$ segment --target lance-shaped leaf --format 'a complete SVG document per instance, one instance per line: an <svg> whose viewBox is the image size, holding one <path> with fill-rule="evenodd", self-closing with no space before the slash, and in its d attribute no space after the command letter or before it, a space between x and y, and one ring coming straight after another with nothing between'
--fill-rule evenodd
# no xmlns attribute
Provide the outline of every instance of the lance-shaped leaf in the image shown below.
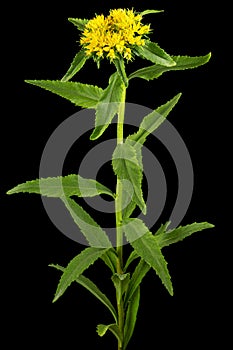
<svg viewBox="0 0 233 350"><path fill-rule="evenodd" d="M84 19L72 18L68 18L68 21L72 23L81 31L83 31L85 29L85 25L88 23L88 19Z"/></svg>
<svg viewBox="0 0 233 350"><path fill-rule="evenodd" d="M97 327L97 332L100 337L104 336L108 330L112 332L113 334L117 339L120 343L122 346L122 337L121 333L117 324L113 324L107 325L99 324Z"/></svg>
<svg viewBox="0 0 233 350"><path fill-rule="evenodd" d="M109 249L105 254L101 256L101 258L105 264L109 267L113 274L117 271L117 265L118 257L115 250L112 248L113 249Z"/></svg>
<svg viewBox="0 0 233 350"><path fill-rule="evenodd" d="M75 281L86 289L100 301L107 307L113 316L116 322L117 322L117 315L116 311L114 307L110 301L105 294L101 292L99 288L89 279L83 275L80 275ZM50 264L49 266L53 267L63 272L65 271L65 268L57 264Z"/></svg>
<svg viewBox="0 0 233 350"><path fill-rule="evenodd" d="M63 176L54 177L42 178L26 182L18 185L12 189L7 192L7 194L12 194L24 192L31 193L41 194L42 196L53 197L58 197L60 198L64 196L68 197L72 196L85 197L91 197L96 196L102 194L106 194L111 196L115 199L115 196L110 189L98 182L92 179L87 179L75 174L72 174L67 176L61 177Z"/></svg>
<svg viewBox="0 0 233 350"><path fill-rule="evenodd" d="M142 12L140 12L141 17L142 16L149 14L152 14L164 12L164 10L146 10Z"/></svg>
<svg viewBox="0 0 233 350"><path fill-rule="evenodd" d="M139 256L136 252L136 251L133 250L129 256L125 264L124 268L124 272L126 272L131 263L138 258L139 258Z"/></svg>
<svg viewBox="0 0 233 350"><path fill-rule="evenodd" d="M100 248L89 247L84 250L78 255L74 258L73 258L65 269L62 275L57 288L53 302L57 301L59 297L61 297L66 290L70 285L73 282L77 280L84 271L106 252L106 249Z"/></svg>
<svg viewBox="0 0 233 350"><path fill-rule="evenodd" d="M196 68L207 63L210 59L211 57L211 53L208 54L204 56L195 57L183 56L171 56L176 65L170 67L166 67L162 65L157 64L142 68L136 71L129 75L129 79L136 78L140 78L144 79L148 81L160 77L163 73L171 71L176 71Z"/></svg>
<svg viewBox="0 0 233 350"><path fill-rule="evenodd" d="M126 315L124 330L124 335L123 350L126 350L128 344L133 334L134 329L136 324L138 309L139 309L140 295L140 288L138 287L128 305Z"/></svg>
<svg viewBox="0 0 233 350"><path fill-rule="evenodd" d="M116 67L117 71L121 78L124 83L125 87L128 87L128 78L126 74L124 60L121 58L117 59L116 60L115 58L114 63Z"/></svg>
<svg viewBox="0 0 233 350"><path fill-rule="evenodd" d="M133 201L137 204L144 214L146 213L146 205L143 198L142 190L141 185L142 187L142 181L143 175L142 170L137 159L136 154L134 147L127 143L118 144L113 154L112 164L115 174L121 179L130 181L134 191L133 197Z"/></svg>
<svg viewBox="0 0 233 350"><path fill-rule="evenodd" d="M75 82L61 81L39 80L26 80L26 82L31 84L42 88L60 96L68 100L78 106L85 108L96 108L98 102L101 98L103 93L102 89L96 86L85 84Z"/></svg>
<svg viewBox="0 0 233 350"><path fill-rule="evenodd" d="M138 219L127 219L123 221L122 229L125 233L127 239L137 253L148 265L154 269L164 285L170 294L173 295L173 289L169 272L167 267L167 263L156 240L154 236L145 225L142 220Z"/></svg>
<svg viewBox="0 0 233 350"><path fill-rule="evenodd" d="M202 222L200 223L193 223L185 226L181 226L171 230L166 231L166 227L163 231L164 232L157 233L155 234L155 238L160 248L162 248L171 244L176 243L193 234L193 233L201 231L205 229L212 228L214 227L214 225L207 222Z"/></svg>
<svg viewBox="0 0 233 350"><path fill-rule="evenodd" d="M146 137L160 126L179 100L181 96L181 92L175 96L175 97L146 116L143 119L139 127L139 131L134 134L129 136L126 140L126 142L130 142L132 145L136 142L135 147L137 147L141 145L146 141Z"/></svg>
<svg viewBox="0 0 233 350"><path fill-rule="evenodd" d="M90 246L100 248L111 248L111 243L106 233L84 209L72 199L70 198L63 197L62 199L66 207L70 213L74 221L80 229L90 245Z"/></svg>
<svg viewBox="0 0 233 350"><path fill-rule="evenodd" d="M160 48L158 44L147 40L144 46L139 46L133 50L141 57L150 61L156 64L168 67L174 66L177 64L176 63L169 54L167 54L164 50Z"/></svg>
<svg viewBox="0 0 233 350"><path fill-rule="evenodd" d="M151 267L145 260L141 259L140 260L133 273L129 284L127 292L125 298L125 305L126 305L130 302L133 297L133 296L137 289L140 285L143 279L151 268ZM139 255L136 252L137 256Z"/></svg>
<svg viewBox="0 0 233 350"><path fill-rule="evenodd" d="M94 140L101 136L111 122L113 118L119 111L120 104L123 100L124 90L125 92L125 86L120 76L117 71L116 73L112 74L109 80L109 85L104 91L97 105L96 110L95 129L89 139Z"/></svg>
<svg viewBox="0 0 233 350"><path fill-rule="evenodd" d="M87 58L86 54L84 50L80 50L75 56L68 70L61 80L65 82L69 80L82 68L85 63L87 59Z"/></svg>

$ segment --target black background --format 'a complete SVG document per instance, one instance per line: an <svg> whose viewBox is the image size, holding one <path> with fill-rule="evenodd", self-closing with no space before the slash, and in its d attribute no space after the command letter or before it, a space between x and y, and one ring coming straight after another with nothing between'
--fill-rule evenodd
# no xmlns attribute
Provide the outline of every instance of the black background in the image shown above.
<svg viewBox="0 0 233 350"><path fill-rule="evenodd" d="M162 347L166 349L171 346L186 349L192 346L211 346L218 343L224 349L228 339L227 316L231 306L229 302L229 276L230 254L227 249L230 233L228 209L230 148L227 135L230 109L227 102L227 82L230 77L225 71L230 63L226 48L228 23L227 8L220 4L209 1L146 1L138 3L134 1L99 1L87 0L85 4L73 1L57 2L52 1L14 4L5 8L3 25L2 78L2 148L1 194L2 232L3 241L2 250L2 290L6 292L2 300L7 304L4 316L6 329L11 331L12 336L8 337L8 345L16 343L30 349L38 345L54 348L81 348L105 349L116 348L115 340L108 334L101 340L94 331L98 323L109 323L111 319L106 311L88 292L73 284L59 301L51 304L60 273L47 267L50 262L66 265L84 247L70 240L56 229L47 217L39 196L20 195L7 197L5 192L17 184L38 177L40 158L46 142L53 131L59 124L78 109L65 100L24 83L24 79L60 79L67 69L78 48L78 33L75 27L67 21L67 17L91 18L96 13L107 12L109 8L132 7L140 11L148 8L165 9L163 14L150 15L146 18L154 30L151 38L171 54L197 56L212 52L212 57L208 65L189 71L168 73L155 81L149 82L135 79L129 89L127 101L154 108L181 91L184 95L169 119L182 136L190 152L195 174L195 184L193 198L182 224L198 221L208 221L215 224L215 228L193 236L185 241L164 250L172 277L175 293L174 297L170 297L154 273L150 271L142 286L140 310L134 337L129 346L129 350ZM104 87L113 68L105 63L98 72L93 62L87 64L77 78L81 82L98 84ZM109 296L113 294L108 271L100 261L87 272ZM67 164L67 172L74 172L71 159Z"/></svg>

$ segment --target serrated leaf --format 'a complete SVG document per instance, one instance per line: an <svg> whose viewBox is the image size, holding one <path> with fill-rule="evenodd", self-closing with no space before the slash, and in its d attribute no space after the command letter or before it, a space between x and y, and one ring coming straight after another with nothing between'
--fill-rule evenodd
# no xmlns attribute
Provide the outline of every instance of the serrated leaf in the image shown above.
<svg viewBox="0 0 233 350"><path fill-rule="evenodd" d="M95 296L98 300L102 302L109 310L113 316L116 322L117 322L117 313L114 307L110 301L105 294L101 292L99 288L89 279L86 277L82 275L80 275L76 280L76 282L82 286ZM65 271L65 268L57 264L50 264L49 266L53 267L63 272Z"/></svg>
<svg viewBox="0 0 233 350"><path fill-rule="evenodd" d="M126 142L126 143L129 142L137 148L145 142L148 135L154 131L160 126L179 100L181 96L181 92L175 96L175 97L146 116L143 119L139 127L139 131L134 134L127 137Z"/></svg>
<svg viewBox="0 0 233 350"><path fill-rule="evenodd" d="M109 85L104 91L96 107L96 111L95 128L90 138L91 140L95 140L100 137L107 128L111 122L113 118L119 111L120 104L123 100L123 97L125 89L124 85L121 78L117 72L112 74L109 80Z"/></svg>
<svg viewBox="0 0 233 350"><path fill-rule="evenodd" d="M7 194L14 194L23 192L39 194L43 196L60 198L64 196L68 197L72 196L85 197L91 197L96 196L102 194L106 194L111 196L115 199L115 195L105 186L95 180L91 179L87 179L75 174L71 174L63 177L62 176L54 177L42 178L26 182L15 187L7 192Z"/></svg>
<svg viewBox="0 0 233 350"><path fill-rule="evenodd" d="M123 218L127 218L131 216L133 212L136 207L136 204L134 200L134 189L130 181L123 179L122 181L121 179L122 189L122 216Z"/></svg>
<svg viewBox="0 0 233 350"><path fill-rule="evenodd" d="M157 43L152 42L148 40L145 44L144 46L138 46L138 47L134 49L139 56L156 64L168 67L175 66L176 64L175 62L170 55L166 53L163 49L161 49Z"/></svg>
<svg viewBox="0 0 233 350"><path fill-rule="evenodd" d="M133 334L135 328L139 306L140 298L140 290L139 286L136 290L129 303L128 306L126 314L125 324L124 329L124 335L123 350L126 350L128 344Z"/></svg>
<svg viewBox="0 0 233 350"><path fill-rule="evenodd" d="M139 165L136 155L136 151L131 145L127 143L118 144L114 151L112 161L113 169L118 178L122 180L126 180L130 181L132 186L134 190L133 199L136 204L137 204L144 214L146 214L146 205L144 201L141 187L143 175L141 167Z"/></svg>
<svg viewBox="0 0 233 350"><path fill-rule="evenodd" d="M160 65L156 64L151 66L140 69L136 71L129 75L129 79L136 78L141 78L147 80L147 81L152 80L159 77L164 73L170 71L176 71L196 68L207 63L210 59L211 57L211 53L208 54L204 56L195 57L183 56L171 56L176 65L175 65L171 67L167 67Z"/></svg>
<svg viewBox="0 0 233 350"><path fill-rule="evenodd" d="M128 219L123 221L123 225L122 228L125 234L128 241L132 246L138 254L149 266L153 268L170 294L173 295L173 289L169 272L167 267L167 263L163 255L155 237L149 230L141 219Z"/></svg>
<svg viewBox="0 0 233 350"><path fill-rule="evenodd" d="M113 324L107 325L99 324L97 327L97 332L100 337L104 336L109 329L114 335L120 343L121 345L122 343L122 337L121 333L117 324Z"/></svg>
<svg viewBox="0 0 233 350"><path fill-rule="evenodd" d="M129 284L127 292L125 298L125 305L127 305L131 300L132 299L135 292L140 285L143 279L148 272L151 268L151 267L145 260L141 259L140 260L133 273ZM134 252L137 254L137 258L139 256L138 253Z"/></svg>
<svg viewBox="0 0 233 350"><path fill-rule="evenodd" d="M201 231L205 229L212 228L214 227L214 225L207 222L202 222L200 223L193 223L185 226L181 226L171 230L164 230L159 234L155 234L155 238L158 244L161 249L166 246L176 243L193 234L193 233Z"/></svg>
<svg viewBox="0 0 233 350"><path fill-rule="evenodd" d="M75 56L68 70L64 76L62 77L61 81L65 82L71 79L83 66L88 58L84 50L80 50Z"/></svg>
<svg viewBox="0 0 233 350"><path fill-rule="evenodd" d="M142 12L140 12L141 17L142 16L149 14L160 13L165 11L163 10L146 10Z"/></svg>
<svg viewBox="0 0 233 350"><path fill-rule="evenodd" d="M84 250L78 255L74 258L73 258L65 269L62 275L57 288L53 302L57 301L64 293L71 283L77 280L84 271L106 252L106 249L100 248L89 247Z"/></svg>
<svg viewBox="0 0 233 350"><path fill-rule="evenodd" d="M85 29L85 25L88 23L88 19L84 19L72 18L68 18L68 21L75 25L80 31L83 31Z"/></svg>
<svg viewBox="0 0 233 350"><path fill-rule="evenodd" d="M87 240L91 247L102 248L111 248L111 243L106 233L84 209L72 199L67 197L63 197L62 200L68 210L74 221L80 229L83 234Z"/></svg>
<svg viewBox="0 0 233 350"><path fill-rule="evenodd" d="M75 82L61 81L39 80L26 80L27 83L37 86L49 91L62 97L68 100L78 106L85 108L96 108L98 102L101 98L103 93L102 89L96 86L85 84Z"/></svg>
<svg viewBox="0 0 233 350"><path fill-rule="evenodd" d="M126 74L124 60L121 58L117 59L115 59L114 62L115 65L118 73L124 83L124 84L127 89L128 85L128 79Z"/></svg>

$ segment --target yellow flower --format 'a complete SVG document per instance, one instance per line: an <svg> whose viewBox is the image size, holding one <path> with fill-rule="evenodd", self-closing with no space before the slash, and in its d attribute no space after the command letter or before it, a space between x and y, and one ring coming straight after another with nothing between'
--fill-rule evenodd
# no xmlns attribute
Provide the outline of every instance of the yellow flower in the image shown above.
<svg viewBox="0 0 233 350"><path fill-rule="evenodd" d="M85 27L80 40L81 46L82 44L88 57L92 56L93 58L98 60L105 57L111 61L117 58L122 57L128 60L132 60L133 56L133 49L137 46L143 46L145 43L144 36L150 33L150 25L145 25L141 23L142 17L141 15L136 13L132 10L126 9L114 9L110 11L108 16L104 17L104 15L99 15L88 21Z"/></svg>

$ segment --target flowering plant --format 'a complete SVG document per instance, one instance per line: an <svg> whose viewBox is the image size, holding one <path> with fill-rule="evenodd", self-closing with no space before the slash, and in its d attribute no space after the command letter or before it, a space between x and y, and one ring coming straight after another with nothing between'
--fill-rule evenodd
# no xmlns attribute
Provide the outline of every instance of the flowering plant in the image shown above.
<svg viewBox="0 0 233 350"><path fill-rule="evenodd" d="M179 94L144 117L137 131L133 134L124 137L123 132L124 126L126 91L130 81L136 78L151 80L157 78L166 72L194 68L207 63L211 55L196 57L170 55L149 39L151 32L150 24L144 24L144 16L162 11L146 10L142 12L126 9L112 9L107 16L97 15L91 20L72 18L68 19L81 31L80 43L81 48L74 58L69 69L61 80L27 80L27 82L59 95L82 108L90 108L95 110L95 127L89 139L94 140L99 138L111 123L115 115L118 115L117 130L117 144L112 156L112 165L116 180L116 189L115 193L99 182L76 174L38 179L21 184L8 191L8 194L24 192L39 194L43 196L60 198L87 241L88 247L70 261L66 267L51 264L51 266L63 272L55 294L54 301L58 300L70 285L75 281L91 292L111 312L113 319L112 323L107 325L101 324L96 327L100 337L110 330L118 341L118 350L126 350L135 327L140 298L140 284L151 267L155 271L169 293L173 296L173 287L165 258L162 252L163 248L184 239L193 233L214 226L208 222L194 223L169 229L170 222L161 225L157 232L153 233L142 220L134 216L137 207L146 215L146 206L142 189L143 172L142 149L148 135L160 126L177 103L181 95ZM73 197L94 197L102 194L110 196L115 200L116 244L112 242L107 234ZM104 89L97 86L70 81L84 65L88 59L94 59L99 68L102 59L106 59L117 68L110 77L108 86ZM116 307L110 300L94 283L83 274L97 259L101 259L111 271L111 278L116 291ZM147 60L153 64L127 74L125 65L137 57ZM123 242L124 236L133 249L131 253L126 259L123 254ZM136 267L132 272L132 262L138 260Z"/></svg>

